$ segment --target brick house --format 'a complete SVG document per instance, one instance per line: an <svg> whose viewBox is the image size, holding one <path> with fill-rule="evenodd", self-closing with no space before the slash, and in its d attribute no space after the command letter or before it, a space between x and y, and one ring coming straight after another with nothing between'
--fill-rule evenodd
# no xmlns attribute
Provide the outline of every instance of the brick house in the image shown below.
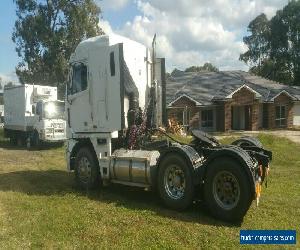
<svg viewBox="0 0 300 250"><path fill-rule="evenodd" d="M300 126L300 89L295 87L291 87L284 85L241 71L210 72L188 73L180 71L175 71L166 81L166 98L167 114L169 118L173 117L181 124L189 128L198 128L209 132L218 131L241 130L253 130L283 128L291 128L295 126Z"/></svg>

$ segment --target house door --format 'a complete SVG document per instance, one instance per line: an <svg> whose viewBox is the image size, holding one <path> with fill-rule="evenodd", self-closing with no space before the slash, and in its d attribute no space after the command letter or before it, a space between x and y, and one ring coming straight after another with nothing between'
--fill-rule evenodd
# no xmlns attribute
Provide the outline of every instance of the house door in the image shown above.
<svg viewBox="0 0 300 250"><path fill-rule="evenodd" d="M245 130L245 106L232 106L232 129L235 130Z"/></svg>
<svg viewBox="0 0 300 250"><path fill-rule="evenodd" d="M232 129L235 130L251 130L252 128L252 107L250 106L232 106Z"/></svg>

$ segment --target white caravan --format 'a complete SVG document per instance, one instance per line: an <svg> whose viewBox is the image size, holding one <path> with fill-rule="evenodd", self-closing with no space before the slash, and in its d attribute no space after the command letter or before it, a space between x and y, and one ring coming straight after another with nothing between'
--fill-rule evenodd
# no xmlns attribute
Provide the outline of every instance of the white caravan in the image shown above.
<svg viewBox="0 0 300 250"><path fill-rule="evenodd" d="M57 88L48 86L34 85L25 84L20 86L6 87L4 90L4 133L6 137L11 139L12 142L20 144L26 142L28 146L35 146L39 145L40 141L50 141L55 142L64 141L66 138L66 124L64 114L65 105L63 101L57 100Z"/></svg>

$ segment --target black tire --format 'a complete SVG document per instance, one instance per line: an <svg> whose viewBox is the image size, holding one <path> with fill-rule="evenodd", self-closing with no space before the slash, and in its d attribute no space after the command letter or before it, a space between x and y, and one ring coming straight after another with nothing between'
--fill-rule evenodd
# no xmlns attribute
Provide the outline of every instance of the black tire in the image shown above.
<svg viewBox="0 0 300 250"><path fill-rule="evenodd" d="M21 133L20 132L17 138L17 146L20 147L24 146L25 144L25 139L23 134Z"/></svg>
<svg viewBox="0 0 300 250"><path fill-rule="evenodd" d="M32 147L39 149L41 144L41 143L38 132L36 131L34 131L32 137L31 136L31 141L30 143Z"/></svg>
<svg viewBox="0 0 300 250"><path fill-rule="evenodd" d="M31 137L29 133L26 139L26 148L29 150L30 149L32 145L31 144Z"/></svg>
<svg viewBox="0 0 300 250"><path fill-rule="evenodd" d="M78 152L75 159L75 180L77 185L81 188L86 190L91 189L95 189L100 186L101 186L101 179L99 167L98 162L95 155L91 151L88 147L82 147Z"/></svg>
<svg viewBox="0 0 300 250"><path fill-rule="evenodd" d="M17 138L15 136L11 136L13 137L10 137L10 144L14 146L18 145L17 144Z"/></svg>
<svg viewBox="0 0 300 250"><path fill-rule="evenodd" d="M204 193L205 203L210 213L218 219L230 222L236 222L241 221L248 210L253 199L253 195L248 175L244 169L235 159L229 158L218 158L208 165L207 173L204 186ZM221 183L223 179L224 183Z"/></svg>
<svg viewBox="0 0 300 250"><path fill-rule="evenodd" d="M179 155L174 153L172 153L165 156L162 160L159 167L158 176L158 181L157 186L159 193L161 199L166 206L173 209L178 210L183 210L191 204L194 197L194 188L191 171L190 170L185 159ZM170 174L173 170L177 173L177 177L176 181L178 186L171 188L170 183L175 181L173 176L173 181L170 180ZM180 189L179 185L181 185L182 190L178 192L174 191ZM169 173L169 178L167 177Z"/></svg>
<svg viewBox="0 0 300 250"><path fill-rule="evenodd" d="M260 148L264 148L263 147L262 143L256 138L254 137L242 137L232 143L232 145L241 146L239 147L248 146L255 146Z"/></svg>

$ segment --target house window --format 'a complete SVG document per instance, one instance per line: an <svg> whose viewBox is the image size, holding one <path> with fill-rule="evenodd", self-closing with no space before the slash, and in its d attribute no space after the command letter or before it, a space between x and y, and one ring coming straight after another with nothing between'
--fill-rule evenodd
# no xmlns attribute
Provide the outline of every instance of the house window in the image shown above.
<svg viewBox="0 0 300 250"><path fill-rule="evenodd" d="M83 91L87 89L87 66L81 63L79 64L75 64L73 67L72 83L71 90L71 94L74 94Z"/></svg>
<svg viewBox="0 0 300 250"><path fill-rule="evenodd" d="M203 110L201 113L201 126L204 128L209 128L213 127L213 110Z"/></svg>
<svg viewBox="0 0 300 250"><path fill-rule="evenodd" d="M178 123L178 124L182 125L186 127L190 125L189 124L191 116L191 110L190 110L186 107L185 109L178 111L177 112L173 114L173 118L175 118L175 119Z"/></svg>
<svg viewBox="0 0 300 250"><path fill-rule="evenodd" d="M276 105L276 110L275 123L277 127L285 127L286 125L286 106L282 105L278 105L277 107Z"/></svg>
<svg viewBox="0 0 300 250"><path fill-rule="evenodd" d="M186 107L183 112L183 125L185 126L189 126L191 114L191 111Z"/></svg>

